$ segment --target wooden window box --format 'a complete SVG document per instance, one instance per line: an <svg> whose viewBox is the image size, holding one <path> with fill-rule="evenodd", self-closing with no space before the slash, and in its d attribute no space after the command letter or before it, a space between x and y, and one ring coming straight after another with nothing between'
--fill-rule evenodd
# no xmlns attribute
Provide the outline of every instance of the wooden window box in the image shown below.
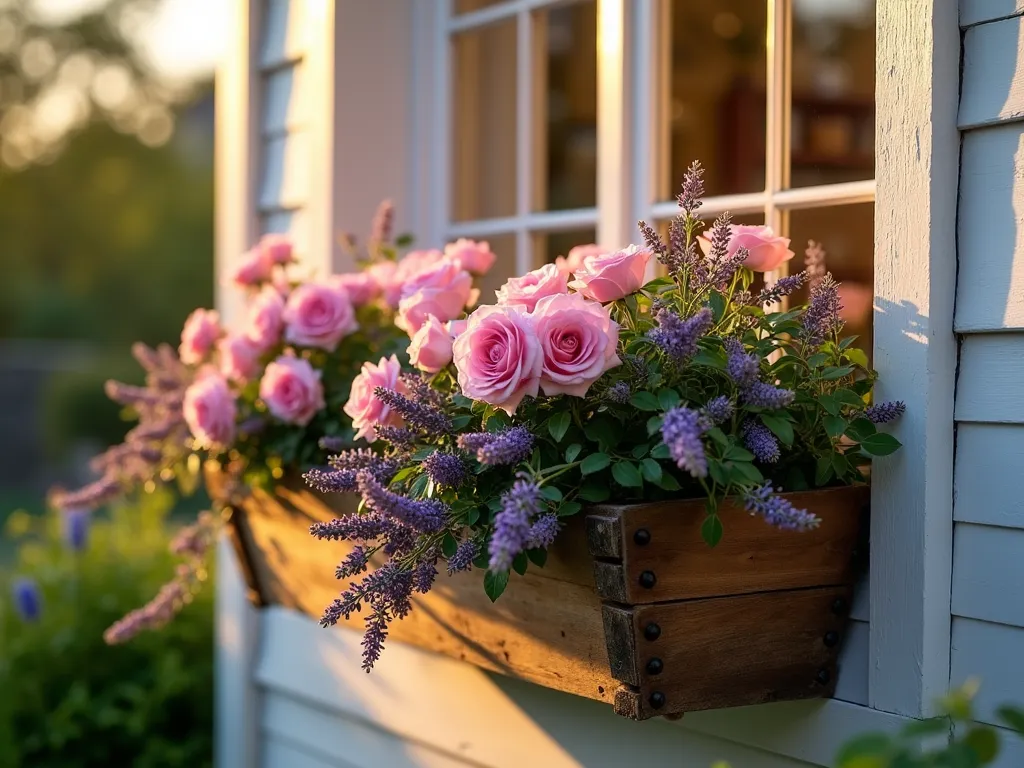
<svg viewBox="0 0 1024 768"><path fill-rule="evenodd" d="M860 487L792 494L793 502L820 515L821 528L807 533L778 532L739 508L720 510L727 532L718 547L709 550L698 533L704 514L703 500L617 506L599 505L568 522L542 569L531 565L524 577L513 575L503 596L493 605L483 592L480 572L439 575L431 594L416 597L411 615L391 625L389 642L406 642L533 683L614 704L616 713L635 719L768 702L831 696L835 686L836 662L855 582L855 554L866 524L867 488ZM351 545L313 540L308 525L331 519L355 504L354 498L339 496L328 499L295 484L284 484L271 493L256 491L233 500L230 529L255 604L285 606L317 618L345 586L332 575ZM212 490L224 485L215 475L207 479ZM362 630L359 614L353 615L351 629ZM386 650L379 664L388 664Z"/></svg>

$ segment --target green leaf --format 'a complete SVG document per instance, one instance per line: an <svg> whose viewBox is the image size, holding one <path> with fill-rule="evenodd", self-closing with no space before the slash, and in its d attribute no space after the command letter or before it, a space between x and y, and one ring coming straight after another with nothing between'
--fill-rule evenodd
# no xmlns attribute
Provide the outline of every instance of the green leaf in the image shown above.
<svg viewBox="0 0 1024 768"><path fill-rule="evenodd" d="M681 489L681 486L674 476L668 473L663 473L660 479L653 482L661 488L667 491L677 491Z"/></svg>
<svg viewBox="0 0 1024 768"><path fill-rule="evenodd" d="M869 369L869 362L866 353L862 350L856 347L852 347L843 351L843 358L849 362L864 369Z"/></svg>
<svg viewBox="0 0 1024 768"><path fill-rule="evenodd" d="M840 751L836 760L838 768L887 768L890 763L888 756L892 747L892 738L886 733L868 733L857 737L845 744Z"/></svg>
<svg viewBox="0 0 1024 768"><path fill-rule="evenodd" d="M630 399L631 404L638 409L644 411L658 411L661 407L659 402L655 395L647 391L634 392Z"/></svg>
<svg viewBox="0 0 1024 768"><path fill-rule="evenodd" d="M548 422L548 432L556 443L562 440L569 428L571 421L571 417L568 411L563 411L552 416Z"/></svg>
<svg viewBox="0 0 1024 768"><path fill-rule="evenodd" d="M455 431L462 431L472 420L474 416L467 414L459 416L452 419L452 424Z"/></svg>
<svg viewBox="0 0 1024 768"><path fill-rule="evenodd" d="M492 571L488 570L484 577L484 591L493 603L499 598L504 591L508 583L509 577L509 570L500 571L496 573Z"/></svg>
<svg viewBox="0 0 1024 768"><path fill-rule="evenodd" d="M480 507L473 507L468 510L467 517L467 524L471 526L475 525L480 520L481 516Z"/></svg>
<svg viewBox="0 0 1024 768"><path fill-rule="evenodd" d="M1000 706L996 711L998 718L1008 727L1024 735L1024 709L1012 706Z"/></svg>
<svg viewBox="0 0 1024 768"><path fill-rule="evenodd" d="M414 466L408 466L398 471L391 479L391 483L398 483L403 481L410 477L417 471L418 467Z"/></svg>
<svg viewBox="0 0 1024 768"><path fill-rule="evenodd" d="M568 517L576 514L583 508L581 503L573 501L563 502L557 509L557 517Z"/></svg>
<svg viewBox="0 0 1024 768"><path fill-rule="evenodd" d="M529 559L524 552L519 552L514 559L512 566L513 570L521 576L525 575L528 568Z"/></svg>
<svg viewBox="0 0 1024 768"><path fill-rule="evenodd" d="M713 440L724 447L728 447L730 444L730 440L728 436L726 436L722 429L718 427L713 427L705 433Z"/></svg>
<svg viewBox="0 0 1024 768"><path fill-rule="evenodd" d="M584 433L588 439L597 443L602 451L612 450L618 443L623 436L624 431L620 423L606 416L599 416L590 420L584 427Z"/></svg>
<svg viewBox="0 0 1024 768"><path fill-rule="evenodd" d="M661 480L663 475L663 471L660 464L655 459L647 458L641 462L641 471L644 478L651 482L658 484Z"/></svg>
<svg viewBox="0 0 1024 768"><path fill-rule="evenodd" d="M652 293L657 292L659 288L671 286L675 283L670 277L659 277L650 281L643 286L641 290L648 293Z"/></svg>
<svg viewBox="0 0 1024 768"><path fill-rule="evenodd" d="M828 367L824 369L820 377L823 380L833 380L842 378L852 373L854 369L848 366L843 367Z"/></svg>
<svg viewBox="0 0 1024 768"><path fill-rule="evenodd" d="M605 501L609 498L610 493L606 485L598 484L586 484L581 487L578 494L579 498L590 502L597 503Z"/></svg>
<svg viewBox="0 0 1024 768"><path fill-rule="evenodd" d="M942 717L933 717L922 720L914 720L909 723L900 730L900 734L905 737L912 738L918 738L926 736L948 733L949 729L949 719Z"/></svg>
<svg viewBox="0 0 1024 768"><path fill-rule="evenodd" d="M732 464L732 474L737 477L742 483L750 485L758 485L764 483L764 478L761 472L750 462L738 461Z"/></svg>
<svg viewBox="0 0 1024 768"><path fill-rule="evenodd" d="M843 404L858 408L864 408L864 403L863 398L855 392L849 389L838 389L833 395L837 401Z"/></svg>
<svg viewBox="0 0 1024 768"><path fill-rule="evenodd" d="M567 463L571 463L575 461L582 449L582 445L575 443L566 448L565 459Z"/></svg>
<svg viewBox="0 0 1024 768"><path fill-rule="evenodd" d="M649 437L660 431L663 423L663 416L651 416L647 422L647 433Z"/></svg>
<svg viewBox="0 0 1024 768"><path fill-rule="evenodd" d="M676 407L680 404L681 400L679 393L674 390L665 388L667 389L661 389L658 393L658 400L662 410L664 411L668 411Z"/></svg>
<svg viewBox="0 0 1024 768"><path fill-rule="evenodd" d="M755 457L753 453L735 444L729 446L725 452L724 458L734 461L753 461Z"/></svg>
<svg viewBox="0 0 1024 768"><path fill-rule="evenodd" d="M794 433L792 423L786 419L776 414L764 413L760 417L763 424L787 447L792 446L794 438Z"/></svg>
<svg viewBox="0 0 1024 768"><path fill-rule="evenodd" d="M720 518L716 515L711 515L706 518L701 527L701 534L704 541L711 547L715 547L720 541L723 535L723 526Z"/></svg>
<svg viewBox="0 0 1024 768"><path fill-rule="evenodd" d="M729 480L725 467L722 462L714 459L709 459L708 464L708 471L714 481L720 485L727 485Z"/></svg>
<svg viewBox="0 0 1024 768"><path fill-rule="evenodd" d="M722 370L726 367L726 357L717 351L702 349L692 359L693 364L706 366Z"/></svg>
<svg viewBox="0 0 1024 768"><path fill-rule="evenodd" d="M429 479L427 475L422 474L414 481L410 487L408 495L413 498L423 498L426 492L427 486Z"/></svg>
<svg viewBox="0 0 1024 768"><path fill-rule="evenodd" d="M860 442L860 446L864 451L873 456L885 456L894 453L902 444L894 437L886 433L877 433L868 436Z"/></svg>
<svg viewBox="0 0 1024 768"><path fill-rule="evenodd" d="M560 502L563 498L563 494L557 487L548 485L550 486L544 486L541 490L541 494L547 499L554 502Z"/></svg>
<svg viewBox="0 0 1024 768"><path fill-rule="evenodd" d="M531 549L526 552L526 554L530 561L535 565L542 568L546 565L547 557L547 549L537 548L539 549Z"/></svg>
<svg viewBox="0 0 1024 768"><path fill-rule="evenodd" d="M829 355L821 351L810 356L807 360L808 365L813 368L817 368L822 366L829 360Z"/></svg>
<svg viewBox="0 0 1024 768"><path fill-rule="evenodd" d="M836 398L831 394L823 394L818 397L818 401L829 414L838 415L840 410L840 405Z"/></svg>
<svg viewBox="0 0 1024 768"><path fill-rule="evenodd" d="M642 487L642 477L637 467L629 461L618 461L612 467L612 474L615 480L621 485L625 487Z"/></svg>
<svg viewBox="0 0 1024 768"><path fill-rule="evenodd" d="M847 421L840 416L828 414L824 418L824 425L826 432L830 438L836 438L843 434L847 428Z"/></svg>
<svg viewBox="0 0 1024 768"><path fill-rule="evenodd" d="M427 446L419 449L413 453L412 460L419 461L423 461L435 452L437 449L431 446Z"/></svg>
<svg viewBox="0 0 1024 768"><path fill-rule="evenodd" d="M441 546L443 555L447 558L450 558L454 554L458 547L458 543L452 534L447 532L442 540L442 544Z"/></svg>
<svg viewBox="0 0 1024 768"><path fill-rule="evenodd" d="M651 457L655 459L669 459L671 455L669 448L664 443L660 443L652 449L650 453Z"/></svg>
<svg viewBox="0 0 1024 768"><path fill-rule="evenodd" d="M581 463L580 467L582 475L586 476L602 470L609 466L611 459L606 453L595 453L587 456Z"/></svg>
<svg viewBox="0 0 1024 768"><path fill-rule="evenodd" d="M713 314L714 321L716 324L721 321L725 313L726 307L726 300L724 296L717 291L712 291L709 298L709 304Z"/></svg>
<svg viewBox="0 0 1024 768"><path fill-rule="evenodd" d="M631 454L634 459L642 459L647 453L650 447L647 443L643 443L634 447Z"/></svg>
<svg viewBox="0 0 1024 768"><path fill-rule="evenodd" d="M817 460L815 476L815 484L818 486L824 486L832 477L834 472L831 457L831 455L822 457Z"/></svg>
<svg viewBox="0 0 1024 768"><path fill-rule="evenodd" d="M984 726L976 726L969 731L964 738L964 743L972 749L980 760L982 765L990 764L997 756L1000 750L999 737L993 728Z"/></svg>
<svg viewBox="0 0 1024 768"><path fill-rule="evenodd" d="M869 419L861 417L853 420L847 427L845 434L853 440L859 442L872 435L876 434L877 430L875 426Z"/></svg>

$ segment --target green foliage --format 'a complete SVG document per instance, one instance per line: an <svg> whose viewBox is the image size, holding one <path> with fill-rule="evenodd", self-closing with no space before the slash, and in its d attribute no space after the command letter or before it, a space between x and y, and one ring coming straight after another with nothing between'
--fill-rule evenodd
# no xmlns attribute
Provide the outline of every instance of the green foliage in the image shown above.
<svg viewBox="0 0 1024 768"><path fill-rule="evenodd" d="M108 647L101 638L104 630L122 615L152 599L177 562L168 551L170 494L145 495L137 504L113 509L110 519L93 523L86 551L72 554L63 547L58 519L54 516L32 521L11 517L19 531L29 530L10 569L0 573L0 733L0 767L7 768L69 768L99 766L158 768L212 765L213 590L204 590L163 631L144 633L124 646ZM31 576L41 587L43 610L38 622L26 624L16 615L8 598L12 577Z"/></svg>

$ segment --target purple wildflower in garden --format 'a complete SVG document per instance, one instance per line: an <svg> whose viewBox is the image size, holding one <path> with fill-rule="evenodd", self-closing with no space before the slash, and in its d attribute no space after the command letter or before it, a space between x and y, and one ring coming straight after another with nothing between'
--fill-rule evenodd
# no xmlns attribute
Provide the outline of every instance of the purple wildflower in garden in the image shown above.
<svg viewBox="0 0 1024 768"><path fill-rule="evenodd" d="M409 426L434 435L449 434L452 430L451 418L435 405L422 402L417 402L393 390L381 387L376 387L373 394L383 403L402 416Z"/></svg>
<svg viewBox="0 0 1024 768"><path fill-rule="evenodd" d="M357 486L367 508L381 515L395 520L414 530L424 533L437 532L444 524L445 516L448 510L446 505L436 499L416 500L394 493L385 488L370 470L362 469L357 474Z"/></svg>
<svg viewBox="0 0 1024 768"><path fill-rule="evenodd" d="M329 468L315 467L304 473L303 478L308 486L320 493L336 493L353 492L357 491L356 482L356 471L341 471Z"/></svg>
<svg viewBox="0 0 1024 768"><path fill-rule="evenodd" d="M388 425L379 425L375 427L377 438L389 443L394 447L405 448L412 445L416 438L415 432L407 428Z"/></svg>
<svg viewBox="0 0 1024 768"><path fill-rule="evenodd" d="M331 626L343 618L347 618L365 602L370 609L364 623L363 652L363 668L368 672L379 658L388 634L388 627L391 621L406 617L412 608L411 597L414 587L414 575L412 571L404 569L394 562L389 562L367 575L359 584L354 584L329 606L320 620L322 626Z"/></svg>
<svg viewBox="0 0 1024 768"><path fill-rule="evenodd" d="M684 407L677 407L666 413L662 424L662 437L672 457L680 468L685 470L696 478L707 477L708 468L702 436L709 426L705 417L697 411Z"/></svg>
<svg viewBox="0 0 1024 768"><path fill-rule="evenodd" d="M310 533L316 538L321 540L346 541L372 541L381 536L387 528L387 521L376 512L348 514L344 517L325 522L313 523L310 527Z"/></svg>
<svg viewBox="0 0 1024 768"><path fill-rule="evenodd" d="M12 586L12 593L15 610L22 621L27 623L36 621L40 618L42 610L42 601L38 584L32 579L26 577L16 579Z"/></svg>
<svg viewBox="0 0 1024 768"><path fill-rule="evenodd" d="M190 596L186 579L189 571L184 565L177 578L162 586L159 592L149 603L129 613L106 630L104 634L105 643L112 645L126 642L145 630L157 629L167 624L182 608Z"/></svg>
<svg viewBox="0 0 1024 768"><path fill-rule="evenodd" d="M731 419L734 413L734 406L731 400L726 396L719 396L709 401L702 410L704 416L715 426L719 425Z"/></svg>
<svg viewBox="0 0 1024 768"><path fill-rule="evenodd" d="M757 381L741 390L741 397L746 404L755 407L770 409L776 409L783 408L791 404L795 398L795 392L783 388L779 388L763 382Z"/></svg>
<svg viewBox="0 0 1024 768"><path fill-rule="evenodd" d="M805 338L809 343L816 344L821 343L842 326L839 314L842 308L838 291L838 285L830 274L826 274L812 291L809 305L803 317L803 333Z"/></svg>
<svg viewBox="0 0 1024 768"><path fill-rule="evenodd" d="M368 471L380 482L385 483L401 466L394 458L382 457L369 449L351 449L329 457L330 468L314 468L307 471L303 476L309 486L321 493L344 492L353 492L357 491L357 474L361 471Z"/></svg>
<svg viewBox="0 0 1024 768"><path fill-rule="evenodd" d="M336 568L335 575L337 579L351 578L365 571L368 567L369 559L371 553L362 545L356 545L345 557Z"/></svg>
<svg viewBox="0 0 1024 768"><path fill-rule="evenodd" d="M559 521L556 515L552 514L544 514L532 524L527 540L525 548L529 549L542 548L547 548L554 542L560 529Z"/></svg>
<svg viewBox="0 0 1024 768"><path fill-rule="evenodd" d="M215 519L211 511L204 511L199 514L196 522L180 529L170 543L169 548L172 553L178 556L196 559L204 557L208 551L215 534Z"/></svg>
<svg viewBox="0 0 1024 768"><path fill-rule="evenodd" d="M896 420L905 413L906 407L905 403L901 401L888 401L868 407L863 414L872 422L876 424L887 423Z"/></svg>
<svg viewBox="0 0 1024 768"><path fill-rule="evenodd" d="M63 510L62 517L62 531L65 544L72 552L81 552L86 548L90 523L90 513L88 509L74 508Z"/></svg>
<svg viewBox="0 0 1024 768"><path fill-rule="evenodd" d="M454 573L471 569L473 562L479 554L479 543L475 540L469 539L460 543L450 558L448 558L448 570L449 576Z"/></svg>
<svg viewBox="0 0 1024 768"><path fill-rule="evenodd" d="M756 354L745 352L742 344L738 339L730 338L725 341L725 348L727 355L726 373L736 384L742 387L749 386L757 379L760 361Z"/></svg>
<svg viewBox="0 0 1024 768"><path fill-rule="evenodd" d="M742 426L742 433L745 445L754 455L757 461L763 463L776 463L781 457L779 444L773 433L759 421L752 419L746 419Z"/></svg>
<svg viewBox="0 0 1024 768"><path fill-rule="evenodd" d="M658 327L648 331L648 337L664 351L674 361L681 363L696 354L699 340L710 330L714 322L711 310L704 306L691 317L684 320L676 313L666 309L659 310L655 316Z"/></svg>
<svg viewBox="0 0 1024 768"><path fill-rule="evenodd" d="M346 441L339 437L325 436L318 439L318 445L321 450L327 451L333 453L340 453L346 446Z"/></svg>
<svg viewBox="0 0 1024 768"><path fill-rule="evenodd" d="M771 525L783 530L798 531L806 531L817 527L820 523L820 519L805 510L799 509L786 499L776 494L770 483L765 483L763 486L748 490L743 497L745 507L752 515L759 514Z"/></svg>
<svg viewBox="0 0 1024 768"><path fill-rule="evenodd" d="M413 579L414 591L423 594L429 592L437 575L436 560L436 556L429 556L419 563L413 571Z"/></svg>
<svg viewBox="0 0 1024 768"><path fill-rule="evenodd" d="M489 548L489 569L495 572L507 570L511 567L513 559L526 548L531 535L531 519L541 512L544 502L539 486L530 480L519 478L501 499L502 509L497 513Z"/></svg>
<svg viewBox="0 0 1024 768"><path fill-rule="evenodd" d="M394 216L394 207L391 199L385 199L378 206L372 219L371 230L369 238L371 244L378 247L383 244L390 242L392 231Z"/></svg>
<svg viewBox="0 0 1024 768"><path fill-rule="evenodd" d="M807 281L808 277L806 272L801 272L794 275L787 276L781 278L771 286L763 289L758 295L756 301L757 305L773 304L779 301L784 297L790 295L797 290Z"/></svg>
<svg viewBox="0 0 1024 768"><path fill-rule="evenodd" d="M466 468L461 458L457 455L440 451L436 451L423 461L422 465L428 476L436 485L445 488L457 488L463 483L466 477Z"/></svg>
<svg viewBox="0 0 1024 768"><path fill-rule="evenodd" d="M701 207L705 190L703 180L704 170L699 161L694 161L687 169L684 175L681 192L677 197L678 205L685 213L691 214Z"/></svg>
<svg viewBox="0 0 1024 768"><path fill-rule="evenodd" d="M492 466L517 464L530 456L534 442L534 437L525 427L516 426L497 433L480 432L460 435L458 442L459 448L475 454L479 463Z"/></svg>
<svg viewBox="0 0 1024 768"><path fill-rule="evenodd" d="M644 240L645 244L655 255L658 260L663 263L668 255L668 251L667 247L661 238L651 225L644 221L639 221L638 225Z"/></svg>
<svg viewBox="0 0 1024 768"><path fill-rule="evenodd" d="M64 492L57 494L54 500L57 507L63 509L76 508L95 509L119 496L121 492L121 484L117 477L111 473L73 492Z"/></svg>
<svg viewBox="0 0 1024 768"><path fill-rule="evenodd" d="M609 387L605 394L606 399L617 404L625 404L629 402L631 395L631 387L626 381L620 381Z"/></svg>

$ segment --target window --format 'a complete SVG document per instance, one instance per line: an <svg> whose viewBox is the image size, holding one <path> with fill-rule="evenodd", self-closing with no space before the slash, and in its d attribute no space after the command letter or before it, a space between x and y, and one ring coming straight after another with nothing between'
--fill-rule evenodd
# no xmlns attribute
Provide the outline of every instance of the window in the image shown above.
<svg viewBox="0 0 1024 768"><path fill-rule="evenodd" d="M688 162L700 158L707 170L706 216L731 210L737 223L766 223L792 239L798 265L810 237L823 242L831 271L843 283L848 327L869 351L873 263L875 0L448 0L439 21L447 82L441 82L447 180L439 230L445 236L486 237L505 262L494 283L552 259L575 244L597 240L608 246L606 220L625 211L628 218L664 222L675 213L674 195ZM622 139L619 157L598 150L603 135Z"/></svg>

